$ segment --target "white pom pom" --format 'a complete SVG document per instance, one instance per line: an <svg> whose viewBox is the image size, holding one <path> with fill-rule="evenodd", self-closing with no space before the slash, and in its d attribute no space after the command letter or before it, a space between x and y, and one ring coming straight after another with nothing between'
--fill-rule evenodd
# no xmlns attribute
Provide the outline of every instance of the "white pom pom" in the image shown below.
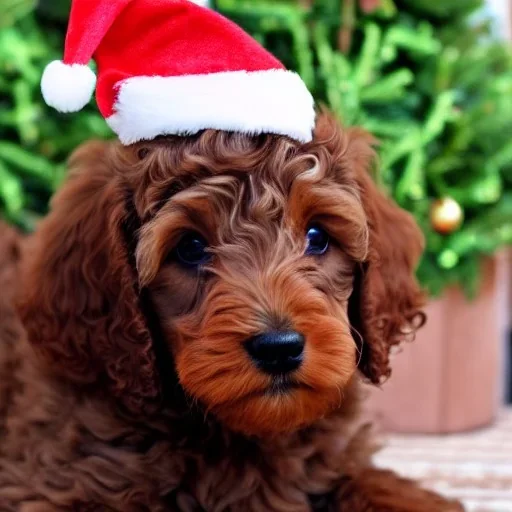
<svg viewBox="0 0 512 512"><path fill-rule="evenodd" d="M210 1L208 0L189 0L193 3L203 7L209 7Z"/></svg>
<svg viewBox="0 0 512 512"><path fill-rule="evenodd" d="M47 65L44 71L41 82L41 89L44 100L50 106L63 113L79 111L89 102L95 89L96 77L93 71L86 65L75 64L69 65L57 60Z"/></svg>

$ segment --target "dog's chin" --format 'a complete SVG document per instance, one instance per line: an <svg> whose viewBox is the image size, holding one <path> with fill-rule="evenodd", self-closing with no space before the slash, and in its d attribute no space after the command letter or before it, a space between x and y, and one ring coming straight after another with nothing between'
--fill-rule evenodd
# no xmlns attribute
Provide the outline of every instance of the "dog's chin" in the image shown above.
<svg viewBox="0 0 512 512"><path fill-rule="evenodd" d="M244 435L260 437L271 437L295 431L308 426L340 407L342 400L342 394L339 387L320 391L298 384L278 384L272 385L264 390L251 393L233 403L227 403L217 407L212 407L211 411L221 422L229 428Z"/></svg>

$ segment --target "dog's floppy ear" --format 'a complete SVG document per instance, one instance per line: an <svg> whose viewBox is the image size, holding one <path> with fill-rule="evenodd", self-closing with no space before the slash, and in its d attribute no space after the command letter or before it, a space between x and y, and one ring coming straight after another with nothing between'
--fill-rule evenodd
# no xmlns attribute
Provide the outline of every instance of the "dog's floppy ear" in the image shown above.
<svg viewBox="0 0 512 512"><path fill-rule="evenodd" d="M411 215L399 207L378 189L365 168L357 168L361 196L367 216L369 229L369 245L367 259L356 272L353 295L349 303L349 316L352 326L362 337L360 369L373 383L379 383L390 375L389 360L389 351L392 346L406 340L412 340L417 329L423 325L425 318L420 308L423 304L423 295L418 286L415 276L415 270L423 249L423 236Z"/></svg>
<svg viewBox="0 0 512 512"><path fill-rule="evenodd" d="M109 160L109 143L93 142L80 147L70 159L70 176L52 201L51 210L38 229L27 252L22 295L19 302L19 310L33 347L54 371L66 378L87 385L100 386L123 403L132 412L144 412L154 407L159 398L159 387L151 337L142 314L136 272L132 259L129 237L136 236L137 222L133 219L134 207L129 205L130 193L120 177L113 172Z"/></svg>
<svg viewBox="0 0 512 512"><path fill-rule="evenodd" d="M367 218L369 232L367 257L356 271L353 293L349 302L349 317L356 341L360 342L361 353L359 367L363 374L373 383L378 383L390 375L389 360L389 349L404 340L412 340L415 332L424 322L424 316L420 309L423 303L423 296L415 278L415 270L424 246L423 235L410 214L399 207L378 188L369 174L374 160L374 140L369 134L358 128L342 130L337 122L330 116L323 113L317 126L317 137L324 141L336 166L336 171L345 182L349 175L355 181Z"/></svg>
<svg viewBox="0 0 512 512"><path fill-rule="evenodd" d="M424 238L412 215L402 209L379 189L370 175L370 169L373 161L372 138L363 131L354 129L349 135L346 157L353 169L366 215L369 229L369 246L366 260L356 271L353 295L349 303L349 316L352 327L362 336L360 368L364 375L373 383L381 382L390 375L389 353L391 346L414 339L415 331L424 324L425 318L421 310L424 298L415 277L415 270L424 247Z"/></svg>

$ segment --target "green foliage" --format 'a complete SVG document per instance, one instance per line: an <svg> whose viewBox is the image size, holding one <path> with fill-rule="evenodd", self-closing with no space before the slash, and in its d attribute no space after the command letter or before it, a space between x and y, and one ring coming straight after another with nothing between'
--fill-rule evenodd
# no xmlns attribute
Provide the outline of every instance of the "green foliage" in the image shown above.
<svg viewBox="0 0 512 512"><path fill-rule="evenodd" d="M0 215L26 230L32 230L38 218L46 212L49 199L63 177L66 159L74 148L87 138L110 136L110 131L94 106L90 106L78 115L60 115L45 105L40 94L40 80L42 71L48 62L61 56L66 23L58 24L41 9L36 15L30 2L26 0L9 0L9 5L16 5L20 9L8 9L12 15L10 24L0 27ZM6 20L4 9L8 4L1 3L0 8L0 20Z"/></svg>
<svg viewBox="0 0 512 512"><path fill-rule="evenodd" d="M380 171L378 179L403 207L411 211L426 235L427 249L418 272L422 282L435 295L452 282L460 284L471 295L478 289L479 258L512 241L512 58L509 48L492 40L489 24L475 17L484 0L381 0L379 8L370 13L360 12L354 0L216 0L215 7L249 31L289 67L299 72L320 103L327 104L348 125L360 124L380 138ZM93 105L78 114L60 115L43 104L39 88L40 74L48 61L61 57L69 0L41 0L35 13L34 0L1 0L0 11L0 214L29 231L38 217L46 212L48 200L63 177L65 159L80 142L92 137L109 137L111 133ZM464 223L459 230L447 236L434 232L428 216L433 199L451 195L464 209Z"/></svg>
<svg viewBox="0 0 512 512"><path fill-rule="evenodd" d="M2 0L0 7L0 28L11 26L20 18L30 13L34 8L37 0Z"/></svg>

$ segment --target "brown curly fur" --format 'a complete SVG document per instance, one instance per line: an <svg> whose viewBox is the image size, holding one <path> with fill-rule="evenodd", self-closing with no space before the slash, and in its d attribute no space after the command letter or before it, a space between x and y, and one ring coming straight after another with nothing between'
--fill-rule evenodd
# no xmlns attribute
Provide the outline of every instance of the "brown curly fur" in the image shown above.
<svg viewBox="0 0 512 512"><path fill-rule="evenodd" d="M462 508L370 464L373 447L367 428L358 422L359 382L364 377L376 384L389 375L389 347L411 337L423 320L420 309L422 298L412 274L422 248L422 238L411 217L378 192L367 171L373 157L372 139L360 130L342 130L328 114L320 114L313 143L302 145L279 136L254 137L210 131L189 138L166 138L125 148L116 143L89 143L73 154L70 178L53 200L51 212L24 248L20 309L26 337L15 316L9 291L14 284L2 283L0 353L0 510L30 512L65 510L165 511L340 511L442 512ZM271 378L259 372L242 349L242 342L254 333L282 327L295 328L307 336L305 362L295 375L295 389L273 394ZM183 268L167 256L182 233L190 228L206 236L214 258L200 273ZM323 224L335 242L323 257L304 256L306 227L313 221ZM0 232L1 279L16 274L16 238Z"/></svg>

